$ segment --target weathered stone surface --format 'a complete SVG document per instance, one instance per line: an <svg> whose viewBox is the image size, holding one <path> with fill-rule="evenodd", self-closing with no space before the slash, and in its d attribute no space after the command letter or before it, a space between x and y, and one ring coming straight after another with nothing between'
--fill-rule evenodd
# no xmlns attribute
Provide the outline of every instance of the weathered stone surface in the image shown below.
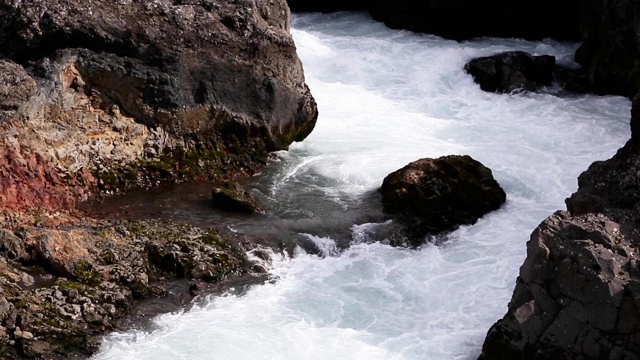
<svg viewBox="0 0 640 360"><path fill-rule="evenodd" d="M226 178L254 172L266 159L267 152L286 148L291 142L302 140L313 128L317 115L316 105L307 87L289 30L290 13L284 0L268 1L106 1L39 0L26 2L3 2L0 7L0 66L2 77L0 92L0 157L8 159L0 167L0 206L18 208L23 204L39 204L46 208L69 208L89 195L86 189L108 193L130 188L199 177Z"/></svg>
<svg viewBox="0 0 640 360"><path fill-rule="evenodd" d="M640 254L636 245L640 239L640 234L635 225L639 218L625 211L608 211L604 213L574 216L566 212L558 212L544 221L533 233L527 245L527 257L520 270L520 275L506 316L491 328L484 345L482 359L557 359L581 357L591 359L613 358L615 345L628 357L640 350L640 318L637 311L640 289L635 285L640 279L640 270L636 261Z"/></svg>
<svg viewBox="0 0 640 360"><path fill-rule="evenodd" d="M239 184L235 182L226 182L212 189L212 194L213 206L219 209L227 211L252 214L256 212L259 207L257 200Z"/></svg>
<svg viewBox="0 0 640 360"><path fill-rule="evenodd" d="M195 227L157 222L127 222L108 224L92 221L91 226L82 223L89 220L83 219L80 224L68 223L61 229L41 224L37 227L23 226L11 231L2 228L2 233L13 234L27 250L25 257L9 257L9 250L0 247L0 359L70 357L75 354L85 356L97 350L100 335L113 329L119 319L131 313L137 300L166 295L161 279L183 278L218 284L232 276L264 276L263 272L257 273L255 264L247 258L245 245L218 235L214 230L203 230ZM38 274L35 286L25 287L21 285L23 270ZM190 297L186 288L183 296Z"/></svg>
<svg viewBox="0 0 640 360"><path fill-rule="evenodd" d="M527 245L527 257L522 267L507 314L490 329L483 347L482 359L638 359L640 352L640 275L639 248L640 240L639 221L640 189L638 177L640 169L637 123L640 119L640 103L636 98L632 110L632 138L612 159L595 163L579 177L579 190L566 200L568 212L558 212L544 221L533 233Z"/></svg>
<svg viewBox="0 0 640 360"><path fill-rule="evenodd" d="M447 156L436 159L422 159L411 163L386 177L380 189L385 212L396 215L401 222L407 225L411 236L419 243L424 235L453 230L462 225L475 223L481 216L500 207L506 201L506 194L493 177L490 169L468 156Z"/></svg>
<svg viewBox="0 0 640 360"><path fill-rule="evenodd" d="M506 52L486 57L475 58L468 62L464 67L465 71L473 77L475 82L479 84L482 90L492 92L507 93L515 91L532 91L541 86L552 84L555 65L555 57L547 55L539 56L534 56L525 52L519 51L513 51L511 52Z"/></svg>

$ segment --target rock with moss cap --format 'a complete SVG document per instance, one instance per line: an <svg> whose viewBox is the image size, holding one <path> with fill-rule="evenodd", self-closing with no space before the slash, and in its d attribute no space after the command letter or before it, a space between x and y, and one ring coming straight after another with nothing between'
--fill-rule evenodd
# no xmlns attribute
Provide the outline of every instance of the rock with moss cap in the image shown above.
<svg viewBox="0 0 640 360"><path fill-rule="evenodd" d="M222 185L212 188L212 203L214 207L223 210L233 212L251 214L259 211L259 205L257 200L241 185L233 181L222 183Z"/></svg>
<svg viewBox="0 0 640 360"><path fill-rule="evenodd" d="M506 194L493 177L491 170L469 156L452 155L435 159L427 158L413 162L387 176L384 180L380 190L385 211L396 216L398 220L407 226L412 244L417 245L424 241L424 235L435 234L456 229L461 225L474 224L482 215L499 208L506 201Z"/></svg>

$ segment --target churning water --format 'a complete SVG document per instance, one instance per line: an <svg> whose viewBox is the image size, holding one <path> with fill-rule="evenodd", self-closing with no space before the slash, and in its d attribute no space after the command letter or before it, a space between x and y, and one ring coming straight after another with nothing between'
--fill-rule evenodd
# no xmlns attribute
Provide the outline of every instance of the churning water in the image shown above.
<svg viewBox="0 0 640 360"><path fill-rule="evenodd" d="M316 129L308 139L291 147L257 179L256 190L272 209L268 224L279 223L276 230L264 230L305 237L321 253L313 255L301 251L294 257L275 260L272 270L274 281L251 288L242 295L214 296L188 311L158 316L150 328L107 336L97 359L475 359L479 354L487 329L505 313L525 251L525 244L534 227L555 210L564 208L563 200L577 188L576 177L593 161L610 158L629 136L629 101L620 97L561 96L552 88L544 94L497 95L483 92L462 69L468 59L507 50L524 50L536 54L554 54L560 62L570 65L576 44L496 39L482 39L460 43L431 36L391 30L362 14L300 15L295 17L293 33L305 69L307 81L318 103L320 116ZM490 167L509 197L503 208L482 218L477 224L457 230L441 246L427 245L414 251L369 241L377 226L378 202L368 200L385 175L421 157L436 157L448 154L468 154ZM344 233L352 245L346 248L335 241ZM235 231L241 231L249 225L237 224Z"/></svg>

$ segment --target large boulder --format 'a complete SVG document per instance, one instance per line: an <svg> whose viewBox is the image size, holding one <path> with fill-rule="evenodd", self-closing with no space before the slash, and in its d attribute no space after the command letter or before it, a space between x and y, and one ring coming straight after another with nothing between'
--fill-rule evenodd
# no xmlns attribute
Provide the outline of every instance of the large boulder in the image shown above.
<svg viewBox="0 0 640 360"><path fill-rule="evenodd" d="M640 237L638 230L640 198L640 152L637 127L640 120L640 98L635 99L632 109L632 138L612 159L593 163L579 178L579 190L566 200L568 212L558 212L544 221L533 233L527 245L527 257L523 265L506 315L489 330L483 348L481 359L639 359L640 349L640 270L638 261Z"/></svg>
<svg viewBox="0 0 640 360"><path fill-rule="evenodd" d="M43 174L55 173L44 178L61 179L70 183L69 197L76 197L75 187L97 188L106 192L198 177L218 178L255 172L270 151L286 149L290 143L304 139L313 128L317 117L316 105L304 81L302 66L289 30L290 14L285 0L265 1L258 0L220 1L211 0L173 1L130 0L110 1L35 0L27 2L7 1L0 3L0 54L3 84L0 88L0 143L7 145L1 149L14 149L16 161L27 161L28 154L36 154L33 167ZM53 180L52 197L65 197L54 192L63 187ZM6 198L17 198L12 192Z"/></svg>
<svg viewBox="0 0 640 360"><path fill-rule="evenodd" d="M567 212L558 212L544 221L533 233L527 245L527 258L522 266L507 314L490 329L483 347L481 359L637 359L640 352L640 265L637 260L640 255L637 245L640 239L636 224L640 220L636 213L625 211L608 211L599 214L572 215Z"/></svg>
<svg viewBox="0 0 640 360"><path fill-rule="evenodd" d="M469 156L452 155L435 159L427 158L416 161L388 175L384 180L380 190L385 211L396 216L408 227L412 242L419 243L424 240L424 235L453 230L461 225L472 224L485 214L499 208L506 201L506 194L493 177L491 170Z"/></svg>
<svg viewBox="0 0 640 360"><path fill-rule="evenodd" d="M555 67L555 57L547 55L539 56L534 56L528 53L521 51L513 51L496 54L491 56L476 58L468 62L464 67L465 71L473 77L475 82L479 84L482 90L492 92L508 93L513 91L522 90L532 91L541 86L550 85L553 80L553 75Z"/></svg>

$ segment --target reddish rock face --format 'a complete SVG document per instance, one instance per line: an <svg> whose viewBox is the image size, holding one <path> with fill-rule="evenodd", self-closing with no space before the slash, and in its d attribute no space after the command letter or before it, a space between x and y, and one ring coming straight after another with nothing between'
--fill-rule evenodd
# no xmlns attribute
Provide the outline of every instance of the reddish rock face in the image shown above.
<svg viewBox="0 0 640 360"><path fill-rule="evenodd" d="M38 0L26 2L4 2L0 5L0 155L9 160L0 166L0 206L70 208L76 201L85 199L90 191L107 193L197 178L218 179L254 173L266 160L268 152L285 149L294 141L302 141L313 129L317 116L316 105L305 82L303 73L289 29L290 15L285 0L235 2L213 1L105 1Z"/></svg>
<svg viewBox="0 0 640 360"><path fill-rule="evenodd" d="M72 179L68 178L64 179L60 177L58 170L52 167L52 163L46 160L38 153L21 149L17 150L4 148L0 150L0 200L0 207L5 209L26 210L31 208L54 209L70 209L74 207L77 201L86 199L89 193L87 189L91 188L94 184L95 180L91 174L86 171L81 171Z"/></svg>

